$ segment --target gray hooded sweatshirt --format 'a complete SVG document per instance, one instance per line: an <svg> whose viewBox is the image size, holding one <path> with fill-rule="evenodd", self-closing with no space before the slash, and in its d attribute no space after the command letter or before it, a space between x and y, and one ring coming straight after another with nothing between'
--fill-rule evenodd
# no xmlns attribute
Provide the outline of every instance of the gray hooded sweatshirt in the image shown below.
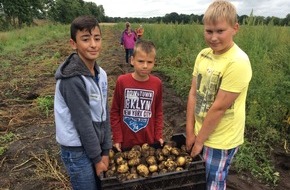
<svg viewBox="0 0 290 190"><path fill-rule="evenodd" d="M107 98L108 85L106 72L95 63L95 68L96 78L91 74L89 70L76 53L74 53L69 56L65 62L60 65L56 72L55 77L57 81L56 84L54 102L54 108L56 131L56 139L59 144L64 147L72 150L80 149L84 149L86 153L93 163L98 163L101 159L101 155L108 155L110 147L112 149L111 132L109 118L108 103Z"/></svg>

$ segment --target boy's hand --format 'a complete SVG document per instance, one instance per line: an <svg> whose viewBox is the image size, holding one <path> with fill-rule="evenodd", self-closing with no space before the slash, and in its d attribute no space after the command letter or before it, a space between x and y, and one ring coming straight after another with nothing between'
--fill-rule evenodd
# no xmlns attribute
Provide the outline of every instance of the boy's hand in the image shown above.
<svg viewBox="0 0 290 190"><path fill-rule="evenodd" d="M196 157L199 153L200 154L203 148L203 144L196 141L195 142L190 153L191 158L192 157Z"/></svg>
<svg viewBox="0 0 290 190"><path fill-rule="evenodd" d="M164 141L161 137L159 140L160 145L163 146L164 145Z"/></svg>
<svg viewBox="0 0 290 190"><path fill-rule="evenodd" d="M119 152L122 152L121 147L121 143L115 143L114 146Z"/></svg>
<svg viewBox="0 0 290 190"><path fill-rule="evenodd" d="M187 134L186 137L186 148L188 152L192 152L191 151L195 142L196 136L194 134L190 135Z"/></svg>
<svg viewBox="0 0 290 190"><path fill-rule="evenodd" d="M102 156L102 157L101 161L105 164L108 169L109 165L109 156Z"/></svg>
<svg viewBox="0 0 290 190"><path fill-rule="evenodd" d="M101 161L96 164L95 163L95 168L97 176L100 176L102 172L109 170L108 169L104 162L101 160Z"/></svg>

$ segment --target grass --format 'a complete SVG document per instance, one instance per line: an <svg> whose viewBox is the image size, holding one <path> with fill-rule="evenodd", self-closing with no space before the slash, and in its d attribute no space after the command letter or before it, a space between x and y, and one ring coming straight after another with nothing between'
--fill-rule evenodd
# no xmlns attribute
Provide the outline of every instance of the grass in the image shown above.
<svg viewBox="0 0 290 190"><path fill-rule="evenodd" d="M14 134L15 133L9 132L7 133L2 136L0 136L0 145L1 143L0 150L0 156L4 154L7 150L7 149L6 145L10 142L12 142L15 136Z"/></svg>
<svg viewBox="0 0 290 190"><path fill-rule="evenodd" d="M36 101L37 103L38 108L43 112L45 113L48 118L50 112L53 110L54 100L53 98L55 97L49 95L48 96L40 97L38 97Z"/></svg>
<svg viewBox="0 0 290 190"><path fill-rule="evenodd" d="M21 50L28 47L38 45L45 43L49 40L62 38L62 37L67 35L69 31L69 27L67 25L63 25L50 23L48 24L43 25L40 27L36 26L32 27L27 27L17 30L15 30L7 32L0 32L0 55L4 55L10 52L17 53L21 53Z"/></svg>

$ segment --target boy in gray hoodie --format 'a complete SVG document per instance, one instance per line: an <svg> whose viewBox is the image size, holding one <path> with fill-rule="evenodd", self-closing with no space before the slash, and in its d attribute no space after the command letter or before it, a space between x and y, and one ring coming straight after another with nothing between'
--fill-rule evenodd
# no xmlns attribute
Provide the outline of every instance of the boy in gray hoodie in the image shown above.
<svg viewBox="0 0 290 190"><path fill-rule="evenodd" d="M80 16L73 21L71 25L71 36L70 43L72 47L76 52L71 54L57 70L55 75L56 81L54 108L56 131L56 140L60 145L61 153L61 157L68 172L73 189L78 189L95 190L100 188L100 182L98 176L104 171L108 170L109 160L108 155L109 151L112 147L111 134L111 129L109 119L107 99L108 82L106 73L96 62L101 50L102 39L100 27L95 17L87 16Z"/></svg>

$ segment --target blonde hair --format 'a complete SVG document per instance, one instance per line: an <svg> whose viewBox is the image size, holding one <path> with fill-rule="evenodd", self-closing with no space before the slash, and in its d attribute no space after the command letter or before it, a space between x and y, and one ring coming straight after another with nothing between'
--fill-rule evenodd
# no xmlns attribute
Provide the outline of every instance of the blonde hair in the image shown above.
<svg viewBox="0 0 290 190"><path fill-rule="evenodd" d="M223 19L229 24L232 26L233 26L238 22L236 9L234 5L228 1L224 0L217 0L210 4L203 17L203 23L215 23Z"/></svg>

